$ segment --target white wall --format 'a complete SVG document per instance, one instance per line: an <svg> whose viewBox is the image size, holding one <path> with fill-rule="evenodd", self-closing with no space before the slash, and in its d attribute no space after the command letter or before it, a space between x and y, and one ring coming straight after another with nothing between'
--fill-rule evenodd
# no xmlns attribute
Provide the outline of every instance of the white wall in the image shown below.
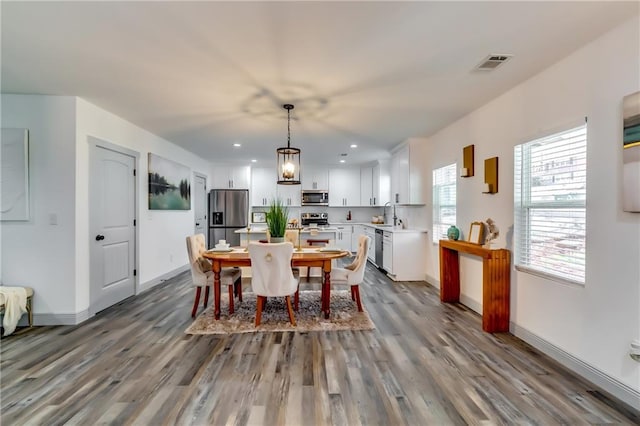
<svg viewBox="0 0 640 426"><path fill-rule="evenodd" d="M2 222L2 282L6 285L21 285L33 287L35 292L33 303L34 312L54 313L62 316L75 314L76 308L76 297L74 286L76 279L74 262L75 248L74 230L76 217L74 192L76 179L74 171L75 155L75 100L69 97L8 95L3 94L0 99L2 104L2 128L29 128L29 165L31 220L27 222ZM57 225L50 225L50 215L56 215Z"/></svg>
<svg viewBox="0 0 640 426"><path fill-rule="evenodd" d="M139 254L138 265L138 288L146 289L156 278L188 264L185 237L194 233L194 210L182 211L160 211L148 209L148 166L147 159L150 152L187 166L193 171L206 175L210 181L211 164L194 154L82 99L77 98L77 155L76 168L78 184L76 194L77 200L76 242L78 249L76 260L78 283L78 295L76 307L79 312L89 307L89 287L83 283L89 283L89 247L93 240L89 230L89 145L88 137L91 136L138 152L140 156L137 167L138 185L137 189L138 207Z"/></svg>
<svg viewBox="0 0 640 426"><path fill-rule="evenodd" d="M139 243L138 276L138 291L157 283L158 278L187 265L185 236L194 232L194 210L185 211L149 211L147 203L147 154L151 152L184 164L193 171L211 176L210 163L179 147L79 98L74 97L2 94L2 127L28 128L30 132L30 182L32 219L28 222L2 222L2 282L7 285L29 285L35 289L34 312L36 324L55 324L74 323L85 318L89 305L89 249L92 239L89 230L89 135L139 153L137 198L139 206L138 217ZM49 225L51 214L56 216L58 225Z"/></svg>
<svg viewBox="0 0 640 426"><path fill-rule="evenodd" d="M429 138L423 159L426 185L431 187L431 170L455 162L462 163L462 147L475 143L475 177L458 180L458 225L465 236L471 221L493 218L502 232L495 246L513 248L510 231L513 225L513 146L550 132L583 122L588 116L587 235L587 266L585 286L570 286L513 270L511 286L511 327L542 340L616 382L640 395L640 364L628 357L629 343L640 336L640 214L622 212L621 190L622 150L622 97L640 90L640 24L636 16L553 66ZM462 294L481 307L480 260L465 258L461 260ZM492 195L482 194L484 159L499 156L499 193ZM438 278L438 246L430 245L426 272L435 283ZM640 400L634 402L640 409Z"/></svg>

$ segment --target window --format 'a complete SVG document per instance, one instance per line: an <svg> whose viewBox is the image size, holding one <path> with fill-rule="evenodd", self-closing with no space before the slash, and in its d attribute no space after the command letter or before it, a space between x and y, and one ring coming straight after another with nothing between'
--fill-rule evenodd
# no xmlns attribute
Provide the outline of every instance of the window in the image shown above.
<svg viewBox="0 0 640 426"><path fill-rule="evenodd" d="M432 236L433 242L437 243L439 239L446 238L448 228L456 223L456 163L437 169L433 170L433 229Z"/></svg>
<svg viewBox="0 0 640 426"><path fill-rule="evenodd" d="M514 171L515 231L516 268L545 276L575 283L585 284L586 234L586 155L587 133L586 125L529 142L515 147Z"/></svg>

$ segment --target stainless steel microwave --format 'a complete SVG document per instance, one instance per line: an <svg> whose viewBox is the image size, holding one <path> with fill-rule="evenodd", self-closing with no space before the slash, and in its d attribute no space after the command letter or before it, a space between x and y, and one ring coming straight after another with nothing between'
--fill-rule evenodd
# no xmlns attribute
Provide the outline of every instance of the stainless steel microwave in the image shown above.
<svg viewBox="0 0 640 426"><path fill-rule="evenodd" d="M329 204L328 191L324 190L303 190L301 198L301 204L305 205L328 206Z"/></svg>

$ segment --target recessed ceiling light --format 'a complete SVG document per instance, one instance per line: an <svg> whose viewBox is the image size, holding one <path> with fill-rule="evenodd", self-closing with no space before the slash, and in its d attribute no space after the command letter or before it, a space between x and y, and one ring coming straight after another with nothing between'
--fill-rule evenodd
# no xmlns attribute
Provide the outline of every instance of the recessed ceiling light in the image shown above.
<svg viewBox="0 0 640 426"><path fill-rule="evenodd" d="M239 143L234 143L233 146L236 147L241 147L241 144Z"/></svg>
<svg viewBox="0 0 640 426"><path fill-rule="evenodd" d="M342 159L338 161L341 163L345 163L347 161L343 159Z"/></svg>
<svg viewBox="0 0 640 426"><path fill-rule="evenodd" d="M351 143L350 148L356 148L359 146L356 144L352 144Z"/></svg>
<svg viewBox="0 0 640 426"><path fill-rule="evenodd" d="M256 163L258 161L256 159L252 159L251 161L252 163Z"/></svg>

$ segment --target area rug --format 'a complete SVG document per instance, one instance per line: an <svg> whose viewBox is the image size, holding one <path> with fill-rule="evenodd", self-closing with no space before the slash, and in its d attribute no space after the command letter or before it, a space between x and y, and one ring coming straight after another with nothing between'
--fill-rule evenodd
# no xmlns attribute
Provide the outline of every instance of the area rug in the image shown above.
<svg viewBox="0 0 640 426"><path fill-rule="evenodd" d="M243 303L235 299L234 307L235 311L233 315L228 316L228 298L223 296L221 300L221 313L220 320L215 320L212 306L198 316L192 324L184 332L188 334L223 334L278 331L316 331L339 330L370 330L375 328L366 310L358 312L356 303L352 301L350 291L346 290L335 290L331 292L331 314L329 319L325 319L321 313L320 290L300 291L299 311L294 313L297 324L294 328L289 321L284 297L280 298L269 298L262 314L261 325L255 327L256 297L252 292L243 292Z"/></svg>

